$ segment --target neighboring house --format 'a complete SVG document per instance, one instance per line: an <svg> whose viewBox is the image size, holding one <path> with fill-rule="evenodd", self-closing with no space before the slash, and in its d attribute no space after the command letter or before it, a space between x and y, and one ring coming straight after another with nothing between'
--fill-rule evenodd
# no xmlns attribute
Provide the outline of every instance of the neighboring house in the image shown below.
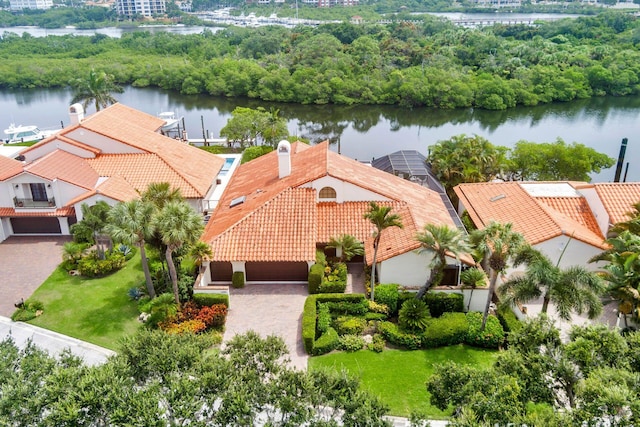
<svg viewBox="0 0 640 427"><path fill-rule="evenodd" d="M84 203L91 205L101 200L111 204L136 198L152 182L169 182L173 188L178 188L193 208L200 212L205 212L216 188L218 175L224 163L224 159L159 133L163 120L120 104L115 104L86 118L80 103L70 107L71 125L56 134L20 152L16 159L0 157L0 242L12 235L38 234L43 235L68 235L70 225L82 219L80 206Z"/></svg>
<svg viewBox="0 0 640 427"><path fill-rule="evenodd" d="M10 11L21 11L26 9L37 10L45 10L50 8L54 5L52 0L10 0Z"/></svg>
<svg viewBox="0 0 640 427"><path fill-rule="evenodd" d="M583 265L594 270L598 269L597 265L587 263L588 259L606 249L605 239L611 226L617 222L627 220L626 213L632 210L632 204L640 201L640 183L598 183L592 184L581 182L493 182L489 183L459 184L454 189L460 200L459 213L468 212L470 218L478 228L484 228L491 220L503 223L512 222L514 230L523 234L527 242L544 253L554 262L560 261L560 266Z"/></svg>
<svg viewBox="0 0 640 427"><path fill-rule="evenodd" d="M146 17L151 17L157 15L163 15L166 11L166 7L165 0L116 0L116 10L118 15L129 17L133 17L138 15Z"/></svg>
<svg viewBox="0 0 640 427"><path fill-rule="evenodd" d="M299 142L292 144L284 141L279 143L277 150L240 166L232 177L206 228L203 240L211 245L214 258L205 271L201 284L231 282L232 272L241 271L248 282L307 282L308 268L315 262L316 248L325 246L333 236L349 233L365 243L366 262L370 265L372 261L373 225L362 216L368 211L370 200L392 208L392 213L400 214L404 227L384 230L379 248L377 269L381 283L396 283L407 286L419 286L425 283L429 273L428 265L433 256L428 252L418 253L419 245L414 236L427 223L443 224L456 227L437 192L340 155L330 150L327 141L312 147Z"/></svg>

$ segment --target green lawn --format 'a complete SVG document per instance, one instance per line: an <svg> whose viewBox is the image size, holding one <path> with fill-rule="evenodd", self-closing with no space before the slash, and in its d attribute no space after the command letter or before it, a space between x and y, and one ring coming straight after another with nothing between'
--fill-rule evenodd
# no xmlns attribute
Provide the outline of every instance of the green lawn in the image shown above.
<svg viewBox="0 0 640 427"><path fill-rule="evenodd" d="M141 267L139 253L123 267L123 269L109 276L93 279L88 279L70 275L59 266L51 275L34 293L31 298L41 301L44 305L44 311L42 315L28 322L29 323L114 350L118 349L118 342L121 337L135 332L141 326L137 319L138 314L136 302L130 300L127 293L130 288L137 286L144 280Z"/></svg>
<svg viewBox="0 0 640 427"><path fill-rule="evenodd" d="M362 386L382 398L385 403L390 407L390 414L400 416L409 416L412 411L420 411L432 418L444 418L450 415L430 405L429 396L425 386L426 380L433 374L433 365L450 360L458 363L471 364L481 367L490 367L494 361L498 352L479 349L467 346L459 345L434 349L410 351L388 349L381 353L364 350L354 353L347 353L343 352L310 358L308 364L310 370L323 368L338 369L345 369L360 379Z"/></svg>

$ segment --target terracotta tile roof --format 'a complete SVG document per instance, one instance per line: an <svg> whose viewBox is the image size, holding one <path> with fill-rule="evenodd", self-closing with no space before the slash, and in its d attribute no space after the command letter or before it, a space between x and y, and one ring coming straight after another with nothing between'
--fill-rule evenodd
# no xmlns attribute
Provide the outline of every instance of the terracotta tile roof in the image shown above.
<svg viewBox="0 0 640 427"><path fill-rule="evenodd" d="M139 191L144 191L151 182L169 182L173 188L179 188L185 198L196 198L204 196L172 168L160 157L154 154L113 154L111 155L102 155L93 159L87 159L86 162L101 176L121 176L135 189Z"/></svg>
<svg viewBox="0 0 640 427"><path fill-rule="evenodd" d="M640 182L634 183L601 183L595 184L595 188L609 216L611 224L626 221L630 218L626 214L632 210L632 205L636 203L640 202Z"/></svg>
<svg viewBox="0 0 640 427"><path fill-rule="evenodd" d="M527 241L534 245L563 234L572 235L577 239L600 248L605 248L604 238L597 227L590 229L593 225L588 217L584 216L578 221L553 207L558 207L565 212L570 209L569 204L558 201L550 202L549 199L532 197L518 182L506 182L502 183L487 183L463 184L456 186L454 190L467 210L474 223L480 228L485 226L492 221L504 223L511 222L515 231L522 233Z"/></svg>
<svg viewBox="0 0 640 427"><path fill-rule="evenodd" d="M123 176L112 176L107 179L96 188L96 193L99 193L116 200L123 201L129 201L138 198L140 194ZM146 186L145 188L142 190L146 190Z"/></svg>
<svg viewBox="0 0 640 427"><path fill-rule="evenodd" d="M0 180L4 180L16 175L22 172L23 168L23 164L19 161L4 156L0 156Z"/></svg>
<svg viewBox="0 0 640 427"><path fill-rule="evenodd" d="M138 128L144 129L153 132L157 132L165 122L162 119L135 109L120 103L116 103L96 113L86 117L81 123L82 127L90 128L97 127L104 128L105 125L108 128L114 128L114 124L117 124L116 129L112 129L112 132L120 133L122 129L120 125L133 124Z"/></svg>
<svg viewBox="0 0 640 427"><path fill-rule="evenodd" d="M545 204L576 222L582 225L597 235L601 235L601 231L598 225L595 217L588 204L587 200L583 197L537 197L536 200Z"/></svg>
<svg viewBox="0 0 640 427"><path fill-rule="evenodd" d="M257 209L251 212L233 227L215 238L212 243L212 250L216 261L306 261L315 259L316 226L315 190L306 188L286 189Z"/></svg>
<svg viewBox="0 0 640 427"><path fill-rule="evenodd" d="M99 174L82 158L62 150L55 150L24 167L24 171L41 177L50 180L58 179L87 189L93 189L99 178Z"/></svg>
<svg viewBox="0 0 640 427"><path fill-rule="evenodd" d="M283 193L302 186L323 177L332 177L356 185L379 195L378 199L387 198L402 217L405 229L391 230L384 234L378 259L383 260L419 247L414 238L417 229L428 222L455 226L438 194L426 188L332 152L326 142L312 147L299 143L292 144L291 155L291 175L280 179L278 175L278 159L275 151L241 166L237 169L210 220L205 230L203 240L212 244L215 260L231 260L220 241L221 236L229 230L235 230L246 218ZM291 244L309 246L290 249L310 257L304 259L310 261L314 259L315 243L325 241L333 235L347 232L359 238L371 240L371 227L362 217L368 206L368 202L347 202L340 204L316 203L314 191L314 198L304 199L313 206L298 205L297 209L306 212L310 209L315 213L314 228L307 231L313 234L313 239L302 241L288 234L286 227L279 226L280 239ZM251 228L242 228L247 235L237 240L245 243L244 249L236 246L235 261L258 258L252 245L260 244L251 233ZM272 227L266 215L256 227ZM261 260L275 260L276 256L265 252L260 255ZM231 201L240 197L245 197L242 204L230 208ZM332 215L336 215L349 220L345 229L345 222L340 224Z"/></svg>
<svg viewBox="0 0 640 427"><path fill-rule="evenodd" d="M72 139L67 137L63 135L55 135L53 138L54 141L58 140L60 141L90 152L96 155L100 154L102 151L101 149L94 147Z"/></svg>
<svg viewBox="0 0 640 427"><path fill-rule="evenodd" d="M14 208L0 207L0 217L69 217L75 215L75 209L72 207L67 207L59 208L55 210L49 210L45 211L41 210L34 211L24 210L20 210L16 211Z"/></svg>

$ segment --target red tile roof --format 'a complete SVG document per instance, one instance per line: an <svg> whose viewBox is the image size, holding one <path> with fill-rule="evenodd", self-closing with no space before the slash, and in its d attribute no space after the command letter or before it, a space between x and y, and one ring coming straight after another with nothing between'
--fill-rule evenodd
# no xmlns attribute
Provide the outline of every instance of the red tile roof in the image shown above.
<svg viewBox="0 0 640 427"><path fill-rule="evenodd" d="M636 182L634 183L601 183L595 184L595 189L603 204L610 218L610 223L613 224L629 220L627 213L632 212L632 206L636 203L640 202L640 183Z"/></svg>
<svg viewBox="0 0 640 427"><path fill-rule="evenodd" d="M0 207L0 217L69 217L75 215L75 209L72 207L66 207L60 208L53 210L17 210L13 208Z"/></svg>
<svg viewBox="0 0 640 427"><path fill-rule="evenodd" d="M100 175L84 159L68 152L60 150L55 150L24 167L25 171L49 180L57 179L88 189L93 189L97 182Z"/></svg>
<svg viewBox="0 0 640 427"><path fill-rule="evenodd" d="M331 177L352 184L376 194L378 200L387 199L394 212L401 215L405 229L389 229L383 236L378 257L380 261L420 247L414 237L419 227L428 222L455 226L438 194L424 187L342 156L329 150L328 142L311 147L298 142L291 145L291 175L279 179L277 153L273 152L240 166L233 176L206 228L203 240L211 243L215 259L233 261L256 260L268 261L285 260L304 260L311 261L315 259L315 244L328 241L333 235L348 233L371 243L371 225L361 217L368 208L368 201L337 203L316 203L316 191L305 191L305 198L290 199L289 193L320 178ZM278 229L278 238L290 246L287 253L264 247L252 230ZM288 214L297 220L300 214L307 220L314 219L305 239L299 239L295 230L288 227ZM270 204L285 195L292 204ZM257 212L262 212L268 203L271 207L271 215L258 216ZM231 208L231 201L244 196L244 202ZM227 245L232 246L233 252L226 249ZM250 217L252 227L247 226Z"/></svg>
<svg viewBox="0 0 640 427"><path fill-rule="evenodd" d="M571 235L578 240L600 248L605 248L604 237L597 226L591 210L587 213L576 210L587 206L581 201L568 201L566 197L533 197L517 182L505 182L501 183L485 183L463 184L458 185L454 189L476 226L483 227L492 221L504 223L511 222L515 231L522 233L527 241L533 245L564 234Z"/></svg>
<svg viewBox="0 0 640 427"><path fill-rule="evenodd" d="M0 156L0 180L4 180L16 175L22 172L23 168L23 164L19 161L4 156Z"/></svg>

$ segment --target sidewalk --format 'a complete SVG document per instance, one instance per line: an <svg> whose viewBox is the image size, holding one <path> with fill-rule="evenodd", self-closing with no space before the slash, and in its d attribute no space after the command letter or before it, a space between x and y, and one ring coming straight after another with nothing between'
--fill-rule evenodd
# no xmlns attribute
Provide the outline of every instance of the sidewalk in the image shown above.
<svg viewBox="0 0 640 427"><path fill-rule="evenodd" d="M40 348L47 351L51 355L56 356L61 353L64 349L69 348L73 354L82 358L87 365L95 365L104 363L108 357L116 354L113 351L70 337L22 322L14 322L9 318L0 316L0 341L10 336L18 347L23 348L29 339Z"/></svg>

